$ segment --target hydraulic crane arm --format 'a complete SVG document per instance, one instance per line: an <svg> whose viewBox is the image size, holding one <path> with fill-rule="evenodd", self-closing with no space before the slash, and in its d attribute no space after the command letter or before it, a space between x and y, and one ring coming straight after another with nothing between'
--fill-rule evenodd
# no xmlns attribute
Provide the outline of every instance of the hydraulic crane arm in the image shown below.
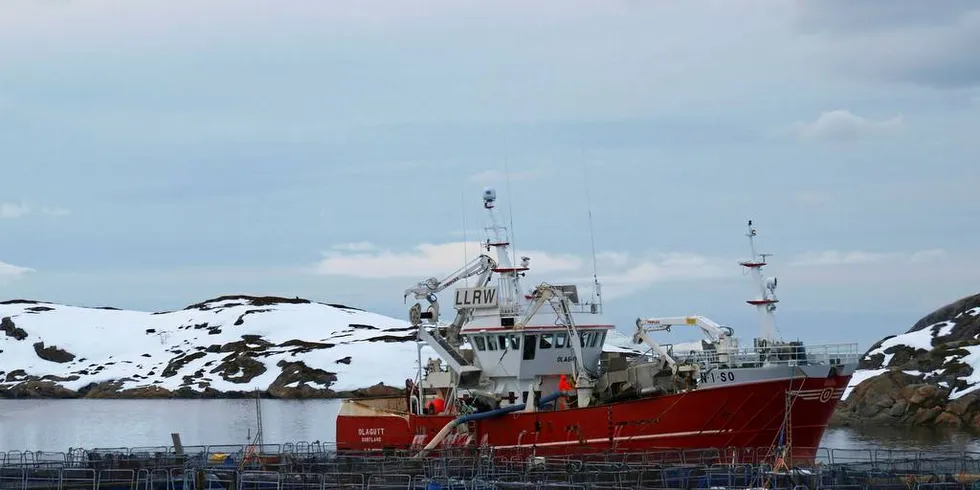
<svg viewBox="0 0 980 490"><path fill-rule="evenodd" d="M404 295L405 300L410 294L418 300L425 299L429 302L430 319L434 324L438 324L439 314L439 307L437 294L460 280L479 275L478 285L484 286L489 282L493 269L497 266L497 262L490 256L482 254L460 269L441 280L431 277L418 283L413 287L406 289ZM446 339L453 346L458 346L458 336L460 328L471 313L469 310L460 310L447 330Z"/></svg>
<svg viewBox="0 0 980 490"><path fill-rule="evenodd" d="M643 328L643 320L638 318L636 324L636 330L633 336L633 343L645 343L653 350L659 354L659 358L667 365L671 368L672 372L676 374L677 370L677 362L667 353L665 349L653 340L647 333L651 331L669 331L670 326L658 326Z"/></svg>
<svg viewBox="0 0 980 490"><path fill-rule="evenodd" d="M483 254L471 261L462 268L458 270L441 280L435 277L431 277L416 284L415 286L405 290L404 296L407 300L408 295L414 295L416 300L426 299L431 303L437 302L436 295L458 281L463 279L482 274L484 278L481 283L485 282L489 275L497 264L495 260L487 255Z"/></svg>
<svg viewBox="0 0 980 490"><path fill-rule="evenodd" d="M638 331L643 328L643 325L650 325L655 327L650 330L669 330L671 326L681 325L696 326L708 337L710 341L721 343L733 336L733 332L731 328L722 326L711 320L703 316L694 315L694 316L654 318L637 318L637 327Z"/></svg>
<svg viewBox="0 0 980 490"><path fill-rule="evenodd" d="M729 352L735 347L732 328L722 326L703 316L687 316L685 317L643 318L636 318L636 330L633 336L634 343L644 343L657 352L662 360L676 373L677 367L676 361L658 344L648 335L649 332L660 331L670 331L671 327L676 325L695 326L701 330L718 351Z"/></svg>
<svg viewBox="0 0 980 490"><path fill-rule="evenodd" d="M568 330L569 338L576 360L576 372L575 376L580 382L584 382L583 376L587 376L583 361L580 337L574 321L568 299L562 290L546 283L541 283L531 295L533 299L524 316L515 324L515 328L522 329L530 322L544 304L550 304L558 316L559 321L563 322Z"/></svg>

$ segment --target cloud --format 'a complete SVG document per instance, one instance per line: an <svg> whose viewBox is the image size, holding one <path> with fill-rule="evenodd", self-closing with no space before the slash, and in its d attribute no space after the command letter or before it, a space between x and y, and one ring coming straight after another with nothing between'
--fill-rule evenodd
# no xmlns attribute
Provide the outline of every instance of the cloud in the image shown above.
<svg viewBox="0 0 980 490"><path fill-rule="evenodd" d="M974 0L954 0L939 2L925 2L917 0L892 0L877 2L861 2L842 0L827 0L818 2L803 2L797 13L797 26L801 31L819 37L830 60L844 71L890 81L910 82L921 85L944 88L954 88L980 85L980 57L976 56L976 46L980 44L980 7Z"/></svg>
<svg viewBox="0 0 980 490"><path fill-rule="evenodd" d="M43 207L37 210L33 208L25 203L0 203L0 219L13 219L18 218L32 214L36 214L52 216L65 216L71 213L68 209L58 208Z"/></svg>
<svg viewBox="0 0 980 490"><path fill-rule="evenodd" d="M316 272L323 275L376 279L410 278L416 280L432 276L441 278L464 266L464 257L472 257L484 251L480 242L452 242L440 244L422 244L407 251L394 251L367 244L346 244L333 247L316 266ZM606 251L595 254L603 296L607 299L627 296L659 283L699 280L739 276L740 271L735 259L711 257L693 253L667 253L651 252L639 257L633 257L628 252ZM582 285L592 284L592 261L575 255L519 250L519 255L531 257L531 274L546 274L548 283L564 283Z"/></svg>
<svg viewBox="0 0 980 490"><path fill-rule="evenodd" d="M617 252L606 251L602 252L598 252L596 255L597 262L609 263L611 265L615 267L620 267L625 266L628 264L630 257L628 253L622 252Z"/></svg>
<svg viewBox="0 0 980 490"><path fill-rule="evenodd" d="M947 256L947 252L942 249L931 249L929 250L925 250L913 253L908 258L909 261L913 263L921 263L930 261Z"/></svg>
<svg viewBox="0 0 980 490"><path fill-rule="evenodd" d="M812 122L798 122L794 123L779 133L794 136L803 141L851 141L881 133L894 130L902 126L904 118L900 115L891 118L877 121L868 119L854 114L847 110L833 110L823 112Z"/></svg>
<svg viewBox="0 0 980 490"><path fill-rule="evenodd" d="M623 8L615 9L607 2L576 0L572 2L524 2L509 0L488 3L441 0L387 0L367 2L269 2L265 0L217 0L189 3L176 9L168 0L90 0L83 2L46 2L34 0L6 0L0 3L0 39L46 41L41 47L53 46L56 50L78 49L94 45L108 45L121 36L131 40L123 49L190 43L223 45L249 37L262 37L272 43L289 37L291 33L318 27L322 31L321 36L328 37L356 34L385 35L402 32L423 31L434 26L449 24L465 26L465 21L481 24L557 22L564 18L592 18L622 14ZM218 32L213 29L214 18L226 19L227 27ZM467 27L457 27L465 36ZM522 15L513 16L518 8Z"/></svg>
<svg viewBox="0 0 980 490"><path fill-rule="evenodd" d="M805 205L822 205L827 204L833 201L834 197L831 193L818 191L806 190L797 192L792 197L798 202Z"/></svg>
<svg viewBox="0 0 980 490"><path fill-rule="evenodd" d="M529 170L510 172L505 172L497 170L489 170L480 172L470 176L469 181L476 184L487 185L497 183L504 183L508 181L521 181L532 180L541 177L545 173L543 169L534 169Z"/></svg>
<svg viewBox="0 0 980 490"><path fill-rule="evenodd" d="M366 241L357 242L337 245L331 248L335 250L353 252L366 252L378 250L378 248L373 244Z"/></svg>
<svg viewBox="0 0 980 490"><path fill-rule="evenodd" d="M890 0L882 2L857 2L850 0L823 0L819 2L798 2L795 14L797 27L809 32L828 31L837 33L848 32L865 32L871 30L890 30L903 27L940 26L949 24L977 7L975 0L945 0L941 2L923 2L919 0Z"/></svg>
<svg viewBox="0 0 980 490"><path fill-rule="evenodd" d="M17 218L27 215L31 212L30 208L26 204L8 203L2 203L0 206L0 218L10 219Z"/></svg>
<svg viewBox="0 0 980 490"><path fill-rule="evenodd" d="M461 268L465 264L464 257L474 257L479 253L485 253L480 242L450 242L439 244L422 244L405 251L387 250L369 243L345 244L332 247L316 266L315 272L322 275L351 277L376 280L409 278L416 280L433 276L441 278ZM604 251L596 254L596 267L604 299L611 299L629 296L659 284L738 278L744 275L744 271L738 264L740 258L713 256L690 252L665 252L649 251L636 256L624 251ZM896 264L922 264L943 258L948 254L942 249L929 249L913 252L879 252L826 250L801 253L787 263L774 263L774 273L796 277L796 282L823 281L828 267L873 264L892 266ZM519 251L531 258L531 275L546 274L545 281L586 286L593 282L593 270L591 258L540 251ZM834 273L838 279L844 276L870 280L866 271L856 270L843 275L838 271Z"/></svg>
<svg viewBox="0 0 980 490"><path fill-rule="evenodd" d="M836 250L830 250L815 252L807 252L798 256L788 264L797 267L855 265L889 262L899 262L920 263L946 256L946 251L942 249L930 249L910 253L906 252L871 252L857 251L843 252Z"/></svg>
<svg viewBox="0 0 980 490"><path fill-rule="evenodd" d="M324 253L324 258L316 264L316 272L324 275L343 276L374 279L397 278L414 278L419 279L432 276L442 277L462 267L465 263L483 250L481 242L450 242L439 244L421 244L408 251L396 251L385 249L369 244L359 244L358 249L352 250L349 244L334 248ZM564 254L553 254L545 252L520 250L520 256L531 256L531 267L536 272L552 272L580 270L584 263L580 257Z"/></svg>
<svg viewBox="0 0 980 490"><path fill-rule="evenodd" d="M617 252L604 252L597 255L597 259L604 259L613 271L604 273L601 267L599 276L604 298L611 299L630 295L659 283L715 279L738 276L739 269L735 260L707 256L694 253L652 253L640 260L630 260L628 254ZM585 278L579 278L574 282L586 282Z"/></svg>
<svg viewBox="0 0 980 490"><path fill-rule="evenodd" d="M15 278L34 271L34 269L12 265L4 262L0 262L0 280Z"/></svg>
<svg viewBox="0 0 980 490"><path fill-rule="evenodd" d="M40 210L40 213L44 215L55 216L66 216L70 214L69 210L62 208L53 208L45 207Z"/></svg>

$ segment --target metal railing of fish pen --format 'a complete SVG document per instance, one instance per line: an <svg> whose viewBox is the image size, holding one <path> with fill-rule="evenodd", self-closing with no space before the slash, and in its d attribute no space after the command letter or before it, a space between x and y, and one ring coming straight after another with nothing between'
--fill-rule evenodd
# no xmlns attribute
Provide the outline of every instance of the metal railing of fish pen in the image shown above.
<svg viewBox="0 0 980 490"><path fill-rule="evenodd" d="M810 489L918 489L925 490L980 488L980 453L818 448L796 448L781 461L773 459L770 448L746 449L707 448L694 450L665 448L638 452L612 452L580 446L572 453L540 456L530 451L502 451L485 448L455 448L438 450L416 459L414 451L340 452L328 444L299 442L291 444L194 446L185 446L180 455L171 447L70 449L66 452L12 451L0 454L0 490L306 490L387 488L410 489L448 488L471 489L523 488L672 489L709 488L717 489L764 488L795 490Z"/></svg>

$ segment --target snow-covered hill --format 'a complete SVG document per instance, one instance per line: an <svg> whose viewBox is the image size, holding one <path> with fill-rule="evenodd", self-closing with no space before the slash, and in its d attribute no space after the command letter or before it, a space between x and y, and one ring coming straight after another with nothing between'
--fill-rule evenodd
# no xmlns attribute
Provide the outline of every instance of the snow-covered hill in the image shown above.
<svg viewBox="0 0 980 490"><path fill-rule="evenodd" d="M312 397L345 396L355 392L385 393L404 386L405 379L414 376L417 357L414 329L408 322L346 306L317 303L302 299L238 296L229 296L202 302L178 311L157 313L101 308L91 308L18 300L0 303L0 396L72 397L77 396L193 396L215 397L248 392L257 388L277 397ZM607 350L632 350L628 336L616 333L607 339ZM437 356L427 347L423 347L423 359Z"/></svg>
<svg viewBox="0 0 980 490"><path fill-rule="evenodd" d="M959 300L941 308L923 318L904 334L886 337L872 346L861 360L860 369L856 372L844 394L844 400L839 409L839 418L843 421L867 421L921 425L969 425L980 428L980 293Z"/></svg>

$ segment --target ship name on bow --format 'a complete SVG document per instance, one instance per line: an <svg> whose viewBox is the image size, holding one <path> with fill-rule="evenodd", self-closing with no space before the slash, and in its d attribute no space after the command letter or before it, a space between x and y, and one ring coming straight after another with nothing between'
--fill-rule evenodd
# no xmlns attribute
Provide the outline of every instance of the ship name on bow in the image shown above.
<svg viewBox="0 0 980 490"><path fill-rule="evenodd" d="M729 383L735 381L735 373L731 371L721 371L717 373L714 371L700 373L701 383Z"/></svg>

